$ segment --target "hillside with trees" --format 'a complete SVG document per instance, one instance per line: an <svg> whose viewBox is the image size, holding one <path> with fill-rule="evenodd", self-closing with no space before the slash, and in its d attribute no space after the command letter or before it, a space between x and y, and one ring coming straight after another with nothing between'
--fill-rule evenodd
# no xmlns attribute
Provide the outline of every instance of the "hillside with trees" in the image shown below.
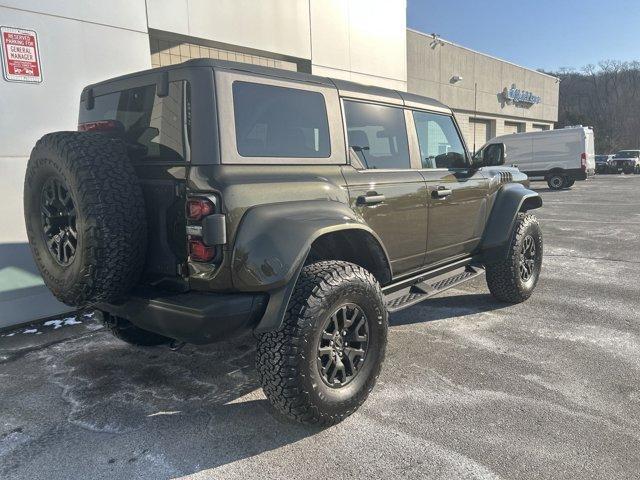
<svg viewBox="0 0 640 480"><path fill-rule="evenodd" d="M595 131L596 153L614 153L621 149L640 149L640 62L624 62L607 60L595 65L588 65L581 70L563 69L557 72L546 72L560 78L559 118L556 128L572 125L592 126Z"/></svg>

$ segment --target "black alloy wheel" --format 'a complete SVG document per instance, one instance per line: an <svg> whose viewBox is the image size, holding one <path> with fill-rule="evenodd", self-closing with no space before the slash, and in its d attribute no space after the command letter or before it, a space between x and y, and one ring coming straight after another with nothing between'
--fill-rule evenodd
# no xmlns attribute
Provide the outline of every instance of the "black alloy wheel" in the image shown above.
<svg viewBox="0 0 640 480"><path fill-rule="evenodd" d="M76 225L76 210L74 202L69 190L59 178L51 177L44 183L41 194L41 212L43 236L49 252L58 264L62 266L67 266L73 262L76 252L78 240L78 235Z"/></svg>
<svg viewBox="0 0 640 480"><path fill-rule="evenodd" d="M529 282L532 278L536 267L536 247L534 238L530 235L528 235L523 239L520 254L519 271L522 282L525 283Z"/></svg>
<svg viewBox="0 0 640 480"><path fill-rule="evenodd" d="M345 386L356 377L365 361L367 353L369 333L367 318L361 308L354 304L349 303L341 307L326 319L319 342L318 349L317 364L321 378L329 387L338 388Z"/></svg>

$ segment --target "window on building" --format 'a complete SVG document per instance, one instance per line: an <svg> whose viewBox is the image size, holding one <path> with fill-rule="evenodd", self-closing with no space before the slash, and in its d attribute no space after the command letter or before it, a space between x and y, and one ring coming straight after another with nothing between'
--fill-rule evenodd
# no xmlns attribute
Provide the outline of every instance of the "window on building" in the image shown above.
<svg viewBox="0 0 640 480"><path fill-rule="evenodd" d="M465 150L452 118L449 116L423 112L414 111L413 115L419 143L422 165L423 168L467 168L467 159Z"/></svg>
<svg viewBox="0 0 640 480"><path fill-rule="evenodd" d="M327 111L323 95L318 92L253 83L236 81L233 85L233 96L237 149L239 154L244 157L325 158L329 158L331 151Z"/></svg>
<svg viewBox="0 0 640 480"><path fill-rule="evenodd" d="M156 96L156 85L151 85L125 90L95 97L93 109L87 109L85 103L81 108L79 120L81 130L109 130L111 134L123 139L127 143L130 157L134 160L152 160L182 162L187 158L190 129L190 96L188 82L170 82L168 96L160 97ZM96 123L101 121L111 121L108 123Z"/></svg>
<svg viewBox="0 0 640 480"><path fill-rule="evenodd" d="M344 101L349 146L356 154L364 166L369 169L411 169L406 128L403 109L399 108L351 101Z"/></svg>

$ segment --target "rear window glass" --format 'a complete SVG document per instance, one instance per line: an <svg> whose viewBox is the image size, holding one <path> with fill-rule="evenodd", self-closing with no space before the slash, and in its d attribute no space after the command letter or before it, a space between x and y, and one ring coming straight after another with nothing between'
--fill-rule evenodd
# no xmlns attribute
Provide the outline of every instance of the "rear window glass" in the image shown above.
<svg viewBox="0 0 640 480"><path fill-rule="evenodd" d="M184 161L187 157L190 132L190 98L188 82L170 82L168 96L160 97L156 96L156 85L150 85L94 97L94 108L88 109L82 104L79 118L80 128L98 121L105 120L113 121L108 124L109 133L122 139L127 143L130 157L135 160Z"/></svg>
<svg viewBox="0 0 640 480"><path fill-rule="evenodd" d="M236 137L238 153L244 157L328 158L331 153L328 121L324 96L318 92L246 82L235 81L233 85L233 97Z"/></svg>

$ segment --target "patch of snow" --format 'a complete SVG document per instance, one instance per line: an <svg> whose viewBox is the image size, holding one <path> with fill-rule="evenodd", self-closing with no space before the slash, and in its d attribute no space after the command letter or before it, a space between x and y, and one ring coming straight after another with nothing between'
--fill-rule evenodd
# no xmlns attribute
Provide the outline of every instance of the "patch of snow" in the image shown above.
<svg viewBox="0 0 640 480"><path fill-rule="evenodd" d="M54 329L57 329L62 327L63 320L50 320L43 323L44 326L53 326Z"/></svg>
<svg viewBox="0 0 640 480"><path fill-rule="evenodd" d="M43 326L52 326L54 330L58 329L64 326L68 326L81 324L84 323L80 321L75 317L67 317L69 318L51 320L44 322Z"/></svg>
<svg viewBox="0 0 640 480"><path fill-rule="evenodd" d="M157 416L172 415L179 414L182 412L180 411L158 411L158 412L146 415L148 416L146 417L153 417Z"/></svg>
<svg viewBox="0 0 640 480"><path fill-rule="evenodd" d="M26 334L33 334L38 332L38 329L26 329L21 333Z"/></svg>

